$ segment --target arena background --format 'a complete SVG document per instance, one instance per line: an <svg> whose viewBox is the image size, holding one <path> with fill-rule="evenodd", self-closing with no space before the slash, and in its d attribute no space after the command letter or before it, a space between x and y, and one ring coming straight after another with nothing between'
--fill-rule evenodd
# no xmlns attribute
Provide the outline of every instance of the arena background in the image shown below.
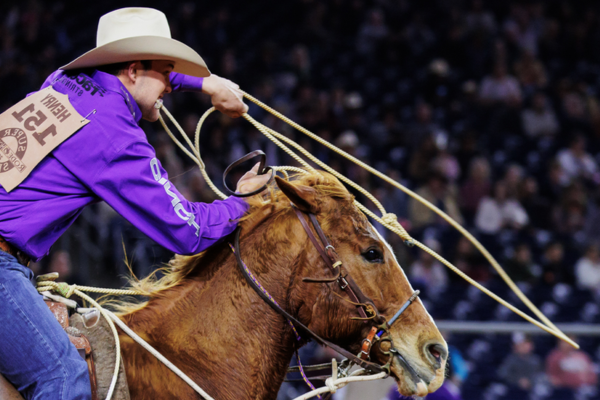
<svg viewBox="0 0 600 400"><path fill-rule="evenodd" d="M124 5L160 8L169 18L173 37L197 49L213 72L239 83L242 88L309 129L406 184L464 224L489 248L516 282L554 322L569 323L583 351L571 352L547 334L512 332L516 316L497 305L425 255L408 248L381 228L435 320L444 321L452 358L447 389L463 393L446 399L600 399L597 380L600 345L598 336L600 281L600 169L600 3L581 1L320 0L185 2L131 1L3 1L0 7L0 112L39 87L51 72L94 46L98 17ZM36 273L58 271L67 282L118 287L123 284L125 250L136 274L143 277L173 255L148 239L102 202L89 207L43 261L32 266ZM395 213L412 236L424 241L476 280L521 307L493 271L471 245L430 212L407 197L295 133L253 105L249 114L298 140L315 155L373 192L390 212ZM210 175L218 183L225 166L250 150L263 148L271 165L295 164L244 121L213 116L203 132L201 150ZM159 124L142 124L162 163L181 192L190 200L208 202L215 198L189 160L174 146ZM164 102L191 135L200 115L210 106L208 96L187 93L172 95ZM392 380L368 386L356 385L333 399L395 399ZM332 355L309 345L303 352L305 362L321 361ZM286 400L306 391L306 386L285 384L278 398Z"/></svg>

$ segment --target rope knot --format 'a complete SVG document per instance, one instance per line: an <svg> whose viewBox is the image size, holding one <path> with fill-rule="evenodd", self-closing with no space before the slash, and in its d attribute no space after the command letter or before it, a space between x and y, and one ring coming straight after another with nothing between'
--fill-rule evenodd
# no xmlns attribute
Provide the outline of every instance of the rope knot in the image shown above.
<svg viewBox="0 0 600 400"><path fill-rule="evenodd" d="M397 216L393 213L386 213L386 214L382 216L382 220L386 223L393 226L398 225L399 225Z"/></svg>
<svg viewBox="0 0 600 400"><path fill-rule="evenodd" d="M72 295L76 288L76 285L68 285L68 284L64 282L59 282L61 283L57 283L54 289L55 292L66 298L68 298Z"/></svg>
<svg viewBox="0 0 600 400"><path fill-rule="evenodd" d="M398 220L397 216L393 213L385 213L381 218L383 222L389 225L396 230L403 240L407 241L412 239L408 233L404 228L398 221Z"/></svg>
<svg viewBox="0 0 600 400"><path fill-rule="evenodd" d="M338 388L335 381L335 379L332 375L332 377L327 378L325 382L326 386L327 386L331 393L336 393L336 392Z"/></svg>

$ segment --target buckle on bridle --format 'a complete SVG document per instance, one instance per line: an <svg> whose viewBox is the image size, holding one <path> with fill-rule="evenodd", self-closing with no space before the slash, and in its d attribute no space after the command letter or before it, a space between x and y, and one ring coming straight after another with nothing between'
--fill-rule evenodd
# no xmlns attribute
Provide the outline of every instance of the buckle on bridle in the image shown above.
<svg viewBox="0 0 600 400"><path fill-rule="evenodd" d="M378 330L376 326L372 327L369 333L366 338L362 341L361 348L361 352L359 353L359 357L364 360L370 360L370 354L373 344L373 340L377 337L375 336Z"/></svg>
<svg viewBox="0 0 600 400"><path fill-rule="evenodd" d="M339 285L341 290L345 290L348 286L349 284L345 277L341 277L338 279L338 283Z"/></svg>

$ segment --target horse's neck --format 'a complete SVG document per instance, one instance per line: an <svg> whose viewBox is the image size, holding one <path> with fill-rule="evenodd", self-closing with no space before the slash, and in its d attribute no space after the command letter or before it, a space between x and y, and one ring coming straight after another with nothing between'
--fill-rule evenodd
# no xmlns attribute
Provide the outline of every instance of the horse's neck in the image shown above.
<svg viewBox="0 0 600 400"><path fill-rule="evenodd" d="M211 260L200 275L171 290L167 296L151 300L148 305L128 318L131 326L210 394L220 399L274 399L281 384L293 352L296 339L285 324L285 320L270 309L242 279L232 258L225 259L222 255ZM138 392L148 396L149 387L158 388L155 399L168 392L179 398L194 397L190 389L182 381L151 358L139 347L125 340L123 350L128 375L133 396ZM289 278L280 274L283 269L275 265L269 265L268 271L258 276L261 282L284 307ZM246 261L250 269L257 265L257 260L247 257Z"/></svg>

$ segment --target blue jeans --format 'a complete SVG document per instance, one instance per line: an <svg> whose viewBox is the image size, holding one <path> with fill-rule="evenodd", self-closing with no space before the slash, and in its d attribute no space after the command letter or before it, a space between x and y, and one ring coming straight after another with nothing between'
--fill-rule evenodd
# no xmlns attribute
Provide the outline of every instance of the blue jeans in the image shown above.
<svg viewBox="0 0 600 400"><path fill-rule="evenodd" d="M91 392L87 364L80 356L74 346L70 342L67 335L53 315L32 283L33 273L30 269L18 263L15 257L0 250L0 371L17 389L26 399L51 400L91 399Z"/></svg>

